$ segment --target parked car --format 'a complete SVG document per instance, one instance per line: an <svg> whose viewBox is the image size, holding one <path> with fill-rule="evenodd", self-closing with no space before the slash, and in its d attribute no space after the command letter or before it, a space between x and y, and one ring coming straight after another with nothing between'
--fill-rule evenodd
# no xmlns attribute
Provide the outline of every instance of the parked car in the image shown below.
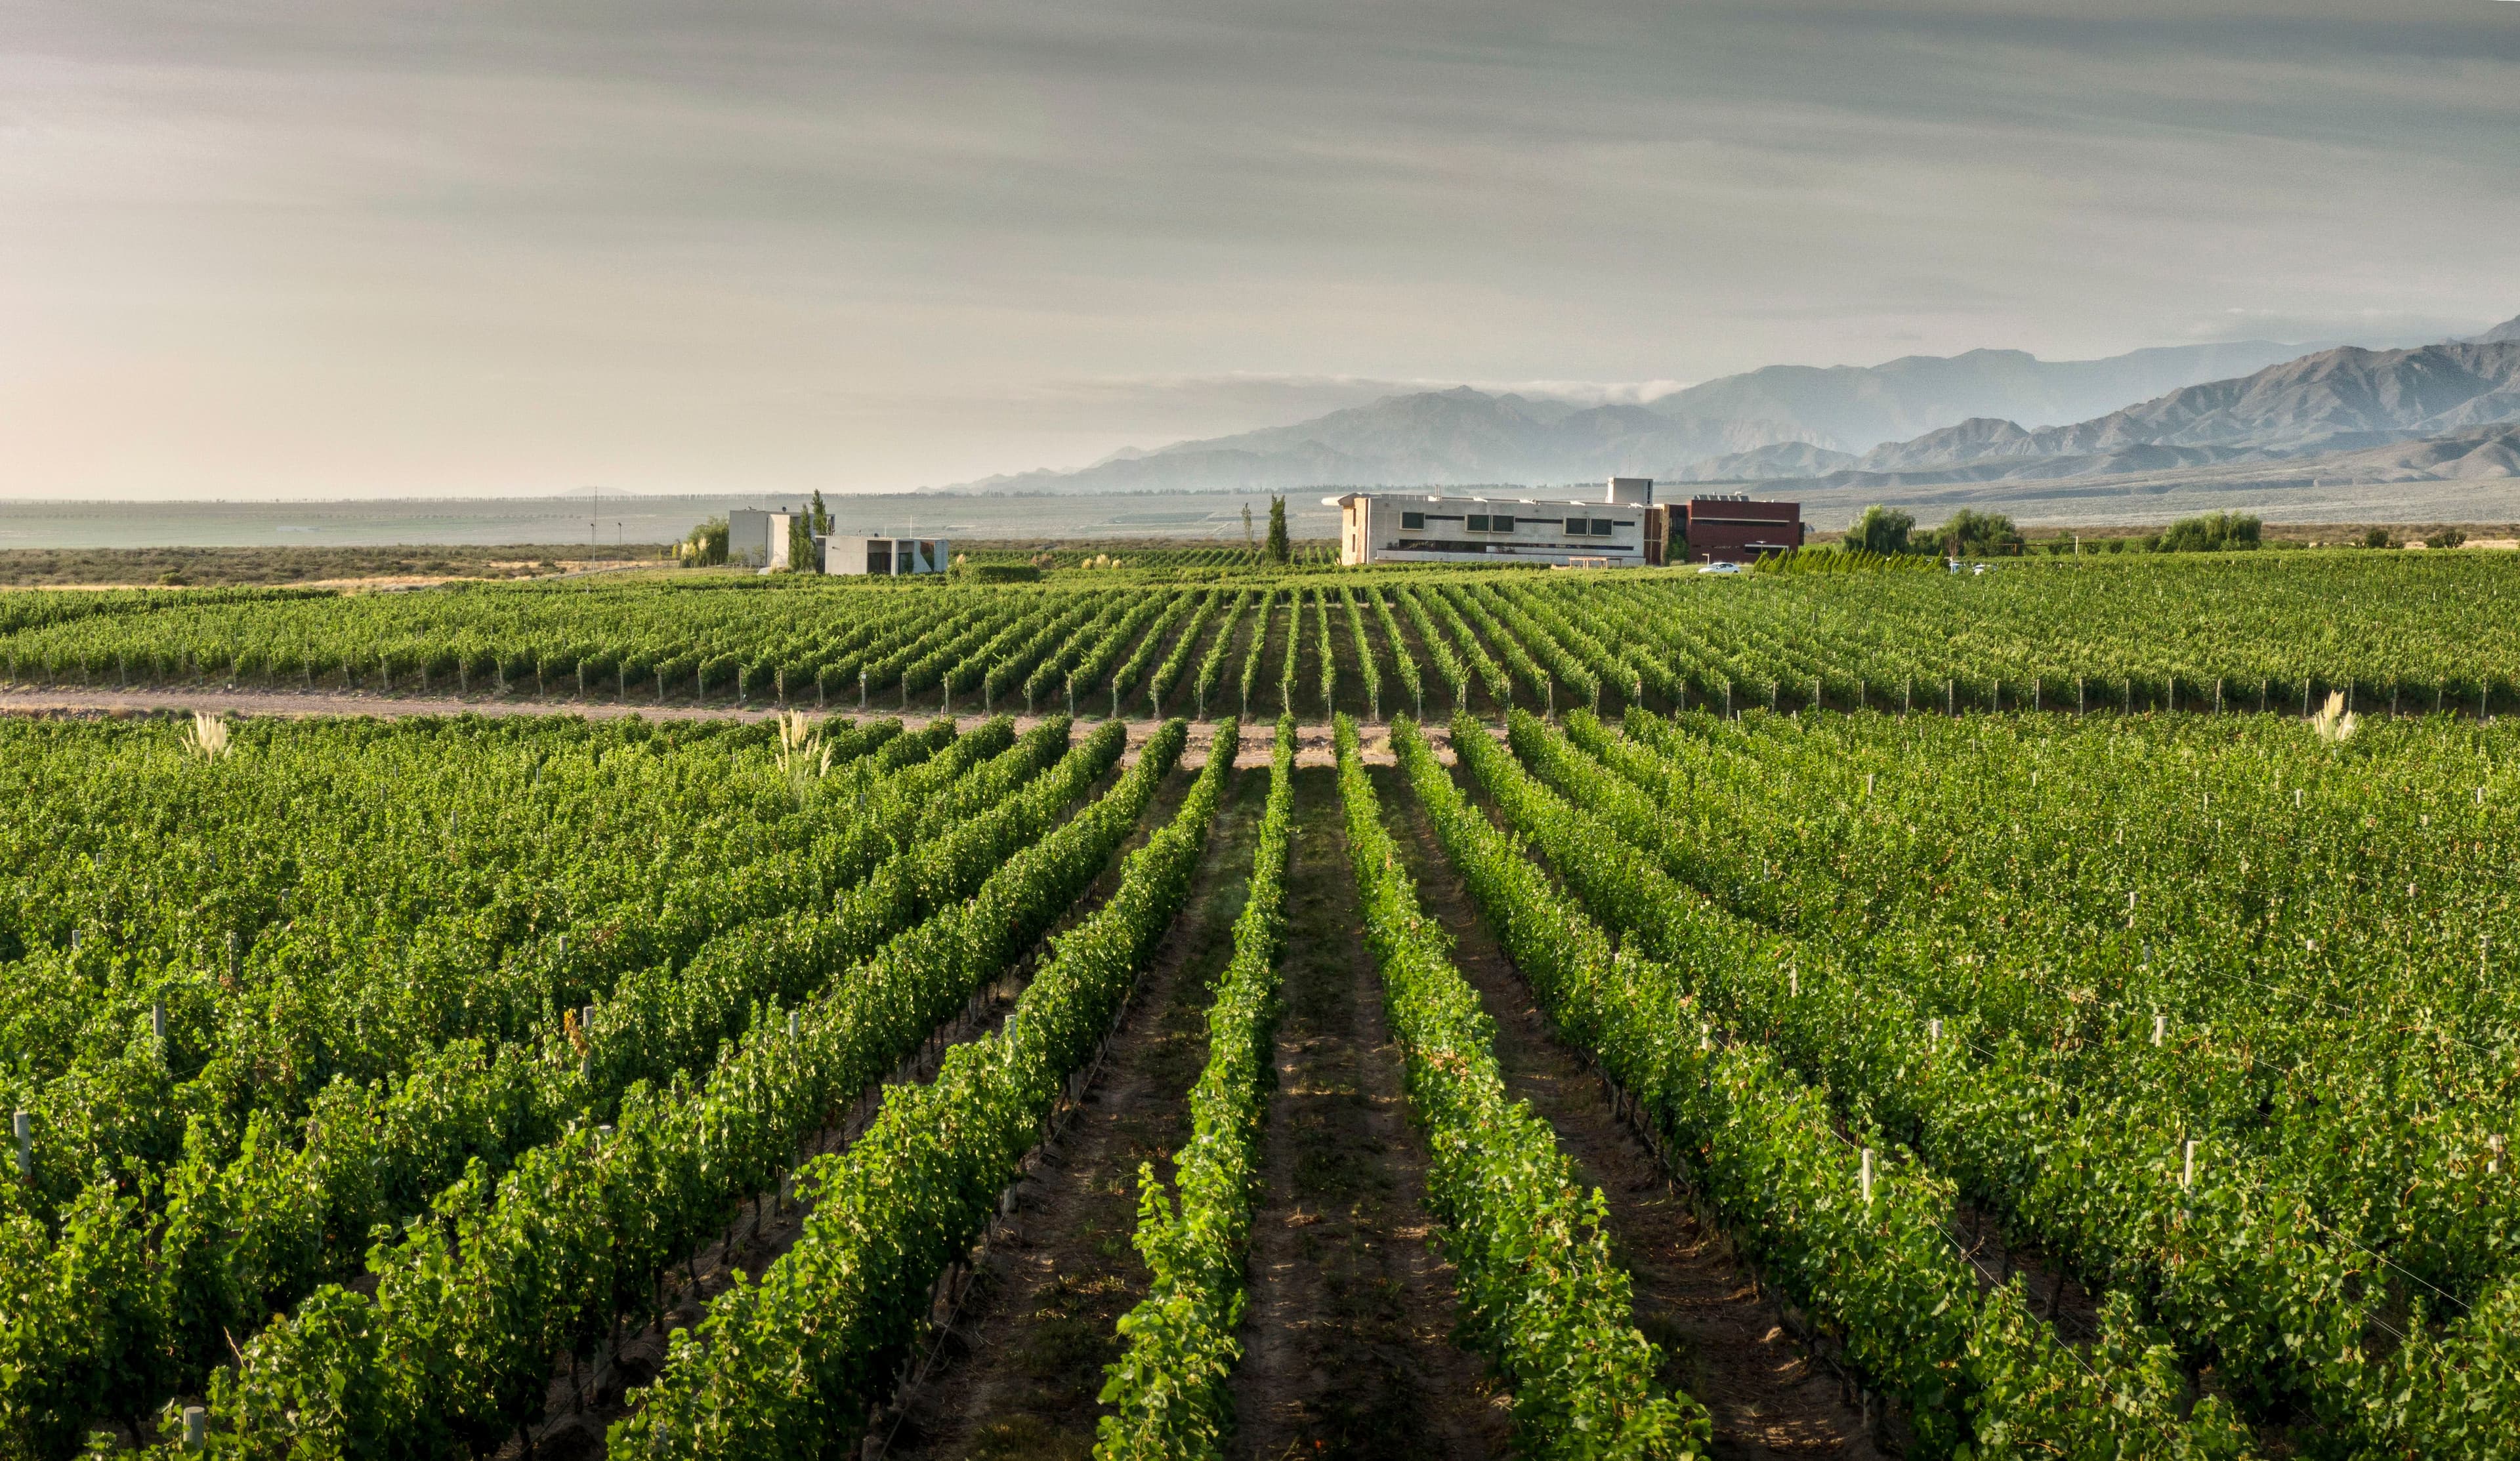
<svg viewBox="0 0 2520 1461"><path fill-rule="evenodd" d="M1702 566L1697 570L1699 574L1736 575L1744 571L1741 564L1734 562L1713 562Z"/></svg>

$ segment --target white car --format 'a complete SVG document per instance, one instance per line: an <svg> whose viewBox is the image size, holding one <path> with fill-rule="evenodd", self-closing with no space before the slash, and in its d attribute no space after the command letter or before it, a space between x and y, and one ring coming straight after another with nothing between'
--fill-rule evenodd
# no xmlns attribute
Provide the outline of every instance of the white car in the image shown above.
<svg viewBox="0 0 2520 1461"><path fill-rule="evenodd" d="M1697 572L1702 575L1737 575L1744 571L1741 564L1734 562L1712 562L1698 568Z"/></svg>

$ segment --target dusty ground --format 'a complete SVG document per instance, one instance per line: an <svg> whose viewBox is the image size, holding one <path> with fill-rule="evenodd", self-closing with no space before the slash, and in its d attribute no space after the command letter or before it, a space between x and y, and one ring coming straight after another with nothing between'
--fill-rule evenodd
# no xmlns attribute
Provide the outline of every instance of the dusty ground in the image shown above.
<svg viewBox="0 0 2520 1461"><path fill-rule="evenodd" d="M911 1398L886 1453L896 1457L1085 1457L1092 1451L1103 1366L1120 1352L1113 1323L1145 1295L1148 1276L1132 1244L1141 1164L1171 1179L1170 1156L1189 1136L1185 1099L1206 1057L1204 1014L1213 981L1231 957L1233 921L1239 914L1267 776L1245 774L1231 791L1210 837L1193 896L1144 979L1083 1103L1022 1186L1012 1229L997 1240L937 1353L942 1364Z"/></svg>
<svg viewBox="0 0 2520 1461"><path fill-rule="evenodd" d="M1239 1432L1233 1454L1269 1461L1289 1457L1485 1457L1505 1454L1505 1412L1475 1358L1448 1342L1456 1311L1451 1269L1432 1244L1433 1221L1424 1205L1426 1154L1407 1119L1398 1052L1385 1022L1378 977L1361 939L1361 921L1332 772L1309 769L1298 775L1287 951L1282 970L1286 1007L1276 1039L1279 1087L1269 1109L1263 1174L1265 1192L1253 1228L1244 1357L1234 1378Z"/></svg>
<svg viewBox="0 0 2520 1461"><path fill-rule="evenodd" d="M651 1382L663 1365L672 1332L699 1321L711 1302L731 1285L736 1270L758 1276L800 1239L807 1209L758 1197L740 1207L723 1235L666 1278L666 1311L659 1320L625 1338L612 1362L578 1366L562 1356L555 1370L544 1422L534 1430L535 1461L590 1461L604 1454L604 1433L626 1412L625 1393ZM931 1081L948 1048L995 1029L1012 1007L1052 938L1102 905L1117 885L1121 861L1174 815L1191 784L1191 776L1177 771L1157 792L1126 842L1058 925L992 985L979 993L962 1017L930 1039L912 1060L911 1080ZM801 1143L796 1166L823 1152L841 1150L863 1132L879 1109L881 1086L862 1094L837 1123ZM513 1441L499 1455L515 1459L527 1453ZM1088 795L1100 795L1115 777L1107 777Z"/></svg>
<svg viewBox="0 0 2520 1461"><path fill-rule="evenodd" d="M1666 1356L1662 1379L1704 1403L1714 1420L1718 1457L1879 1457L1835 1375L1807 1357L1718 1234L1703 1226L1634 1133L1614 1118L1588 1064L1560 1042L1481 919L1406 784L1391 775L1378 789L1427 911L1456 939L1456 962L1479 993L1498 1029L1494 1046L1509 1091L1551 1124L1582 1179L1605 1192L1614 1253L1632 1275L1638 1325Z"/></svg>

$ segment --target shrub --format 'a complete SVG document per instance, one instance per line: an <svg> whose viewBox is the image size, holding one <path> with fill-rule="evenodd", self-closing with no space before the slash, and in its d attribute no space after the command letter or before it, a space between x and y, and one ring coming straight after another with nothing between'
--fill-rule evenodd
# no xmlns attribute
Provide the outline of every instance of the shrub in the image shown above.
<svg viewBox="0 0 2520 1461"><path fill-rule="evenodd" d="M1915 524L1912 514L1876 504L1867 508L1846 532L1846 548L1884 555L1904 553L1910 550L1910 535Z"/></svg>
<svg viewBox="0 0 2520 1461"><path fill-rule="evenodd" d="M2179 520L2160 537L2156 552L2213 552L2254 550L2261 545L2262 523L2254 514L2216 512Z"/></svg>
<svg viewBox="0 0 2520 1461"><path fill-rule="evenodd" d="M2017 550L2023 540L2012 519L2003 514L1962 509L1932 534L1946 557L1980 556Z"/></svg>

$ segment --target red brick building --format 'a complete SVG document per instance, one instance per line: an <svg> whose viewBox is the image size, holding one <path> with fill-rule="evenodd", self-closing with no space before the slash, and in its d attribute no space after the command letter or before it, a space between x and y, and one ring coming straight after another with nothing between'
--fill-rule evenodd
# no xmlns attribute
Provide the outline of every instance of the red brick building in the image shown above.
<svg viewBox="0 0 2520 1461"><path fill-rule="evenodd" d="M1697 497L1688 500L1669 554L1674 562L1750 562L1762 556L1802 547L1807 527L1800 519L1798 503L1753 501L1744 496Z"/></svg>

